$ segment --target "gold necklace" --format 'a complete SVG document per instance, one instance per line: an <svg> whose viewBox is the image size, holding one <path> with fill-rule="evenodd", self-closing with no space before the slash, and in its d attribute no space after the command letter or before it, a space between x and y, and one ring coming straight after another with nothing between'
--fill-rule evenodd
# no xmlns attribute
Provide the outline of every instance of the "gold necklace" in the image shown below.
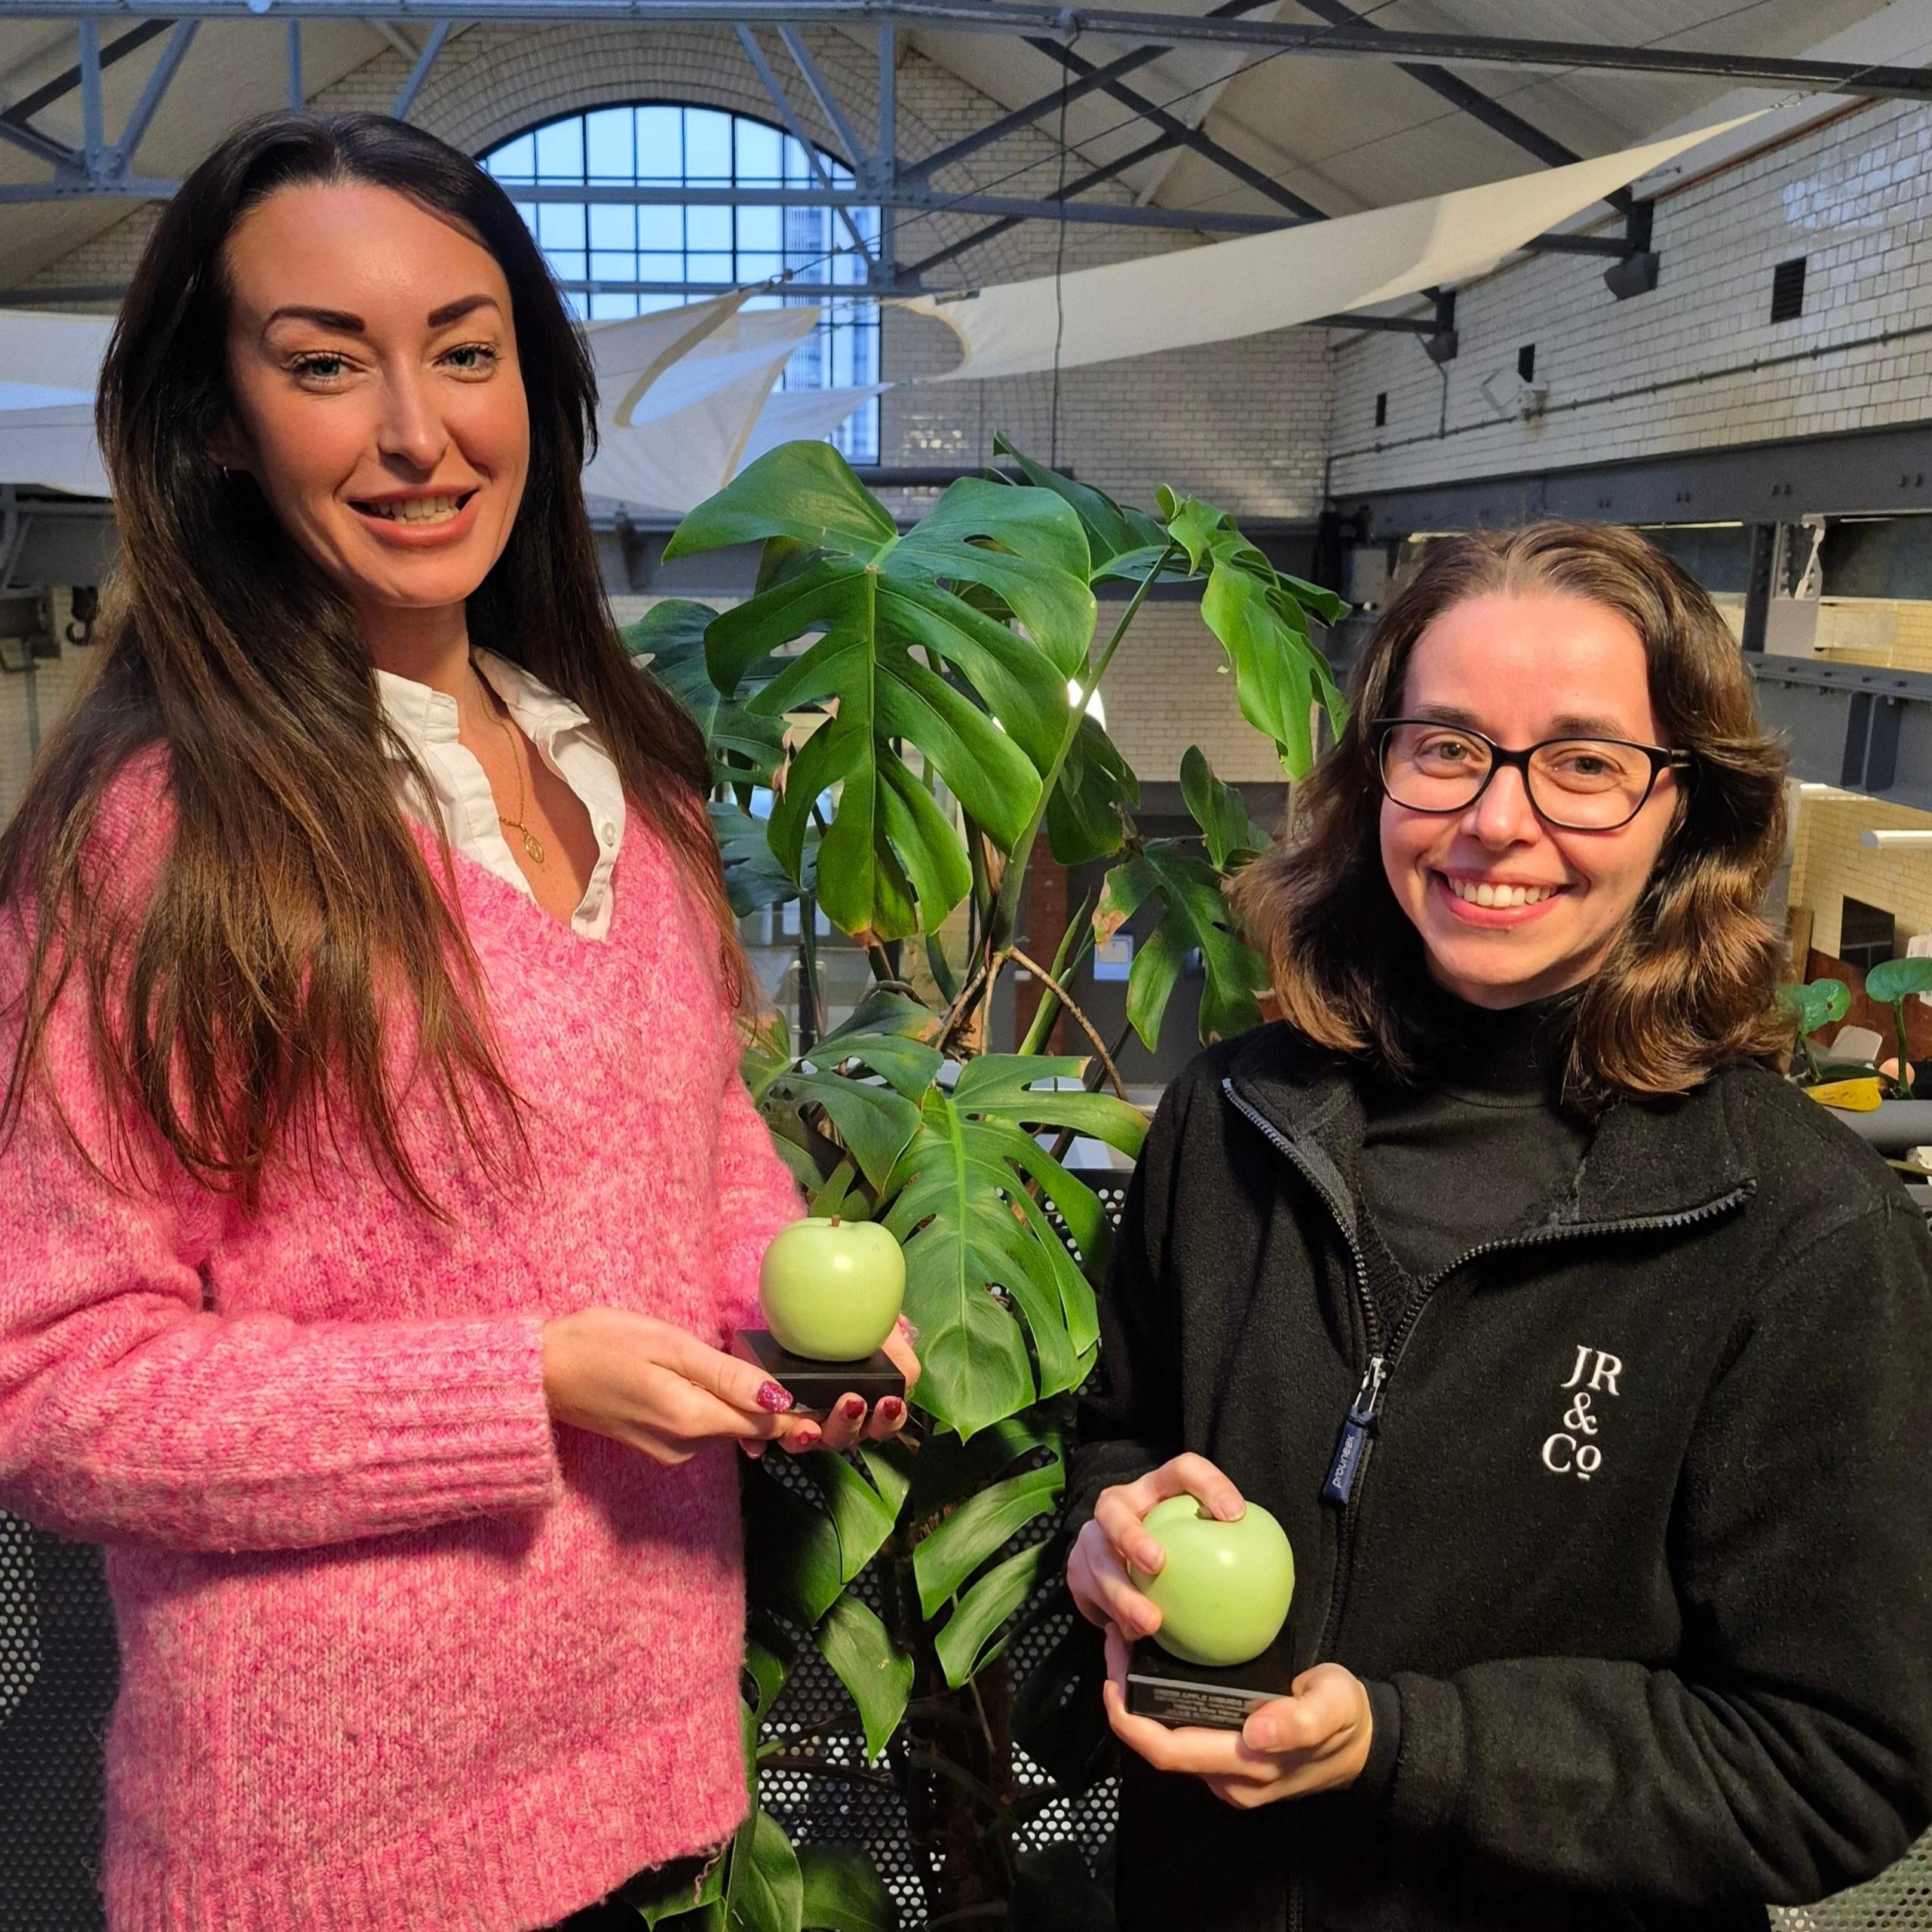
<svg viewBox="0 0 1932 1932"><path fill-rule="evenodd" d="M516 733L506 717L498 713L496 695L472 658L471 661L473 673L477 676L490 717L505 733L516 772L517 787L517 811L514 817L498 814L499 824L519 830L524 849L532 863L542 864L547 856L544 845L524 820L526 803L523 757L517 744Z"/></svg>

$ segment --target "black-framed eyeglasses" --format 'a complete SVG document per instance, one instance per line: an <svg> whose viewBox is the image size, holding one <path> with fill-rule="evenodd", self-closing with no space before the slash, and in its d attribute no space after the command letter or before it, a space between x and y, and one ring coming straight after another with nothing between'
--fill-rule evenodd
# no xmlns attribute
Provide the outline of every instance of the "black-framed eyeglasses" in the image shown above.
<svg viewBox="0 0 1932 1932"><path fill-rule="evenodd" d="M1499 768L1510 766L1521 773L1529 803L1539 817L1557 830L1608 832L1627 825L1642 809L1662 771L1688 769L1694 762L1691 753L1612 738L1570 737L1547 740L1519 750L1508 750L1477 731L1434 720L1395 718L1373 720L1369 725L1383 793L1403 809L1444 815L1465 811L1481 796Z"/></svg>

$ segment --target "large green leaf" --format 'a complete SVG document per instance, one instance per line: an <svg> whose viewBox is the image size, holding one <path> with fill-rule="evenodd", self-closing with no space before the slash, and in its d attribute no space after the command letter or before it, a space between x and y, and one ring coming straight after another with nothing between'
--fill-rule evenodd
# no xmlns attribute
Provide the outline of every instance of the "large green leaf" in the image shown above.
<svg viewBox="0 0 1932 1932"><path fill-rule="evenodd" d="M1124 575L1142 577L1167 548L1167 535L1159 520L1144 512L1121 505L1101 490L1056 472L1028 457L1001 434L995 434L995 455L1011 457L1031 486L1053 492L1068 503L1078 516L1088 541L1092 576Z"/></svg>
<svg viewBox="0 0 1932 1932"><path fill-rule="evenodd" d="M685 520L667 556L760 537L811 545L811 559L708 627L706 656L712 682L728 697L750 676L768 679L746 702L752 716L817 710L823 718L793 756L770 824L771 851L796 877L815 807L835 795L820 854L819 901L840 928L870 940L931 931L968 891L971 877L963 840L929 787L935 776L1002 849L1029 823L1068 722L1067 678L1084 663L1094 619L1084 536L1075 513L1053 493L962 480L902 539L830 446L799 443L771 451ZM970 587L1014 615L1018 629L967 600ZM809 638L802 654L774 655Z"/></svg>
<svg viewBox="0 0 1932 1932"><path fill-rule="evenodd" d="M712 750L714 777L724 784L768 783L783 759L783 719L753 716L742 703L728 701L713 683L706 664L705 633L717 614L708 606L689 600L665 599L619 633L633 657L648 658L649 673L673 695L698 725Z"/></svg>
<svg viewBox="0 0 1932 1932"><path fill-rule="evenodd" d="M852 1696L860 1716L869 1758L877 1759L903 1716L915 1672L912 1658L895 1644L879 1618L849 1592L839 1599L814 1634L820 1654Z"/></svg>
<svg viewBox="0 0 1932 1932"><path fill-rule="evenodd" d="M1216 872L1225 873L1238 869L1268 849L1268 835L1253 823L1240 796L1217 777L1199 747L1190 745L1183 756L1181 768L1181 786L1184 802L1201 830L1207 844L1210 864Z"/></svg>
<svg viewBox="0 0 1932 1932"><path fill-rule="evenodd" d="M1193 498L1178 498L1164 489L1161 497L1170 536L1183 547L1195 572L1208 576L1201 606L1201 618L1228 651L1236 677L1239 706L1248 721L1272 739L1288 776L1299 780L1311 768L1315 754L1310 712L1317 699L1337 728L1346 717L1346 707L1323 655L1309 639L1309 613L1331 624L1339 621L1348 607L1333 593L1277 572L1260 550L1242 535L1225 514Z"/></svg>
<svg viewBox="0 0 1932 1932"><path fill-rule="evenodd" d="M1000 1483L971 1497L923 1538L914 1551L914 1568L923 1614L930 1619L980 1566L995 1554L1029 1523L1055 1507L1065 1487L1065 1469L1056 1458L1053 1462Z"/></svg>
<svg viewBox="0 0 1932 1932"><path fill-rule="evenodd" d="M1052 1447L1056 1460L1063 1447L1061 1429L1046 1409L1037 1409L999 1421L968 1440L943 1434L931 1435L920 1446L912 1468L909 1517L915 1524L954 1504L999 1476L1014 1463L1045 1446Z"/></svg>
<svg viewBox="0 0 1932 1932"><path fill-rule="evenodd" d="M1872 966L1866 976L1865 992L1869 998L1888 1004L1913 994L1932 991L1932 958L1906 957L1881 961Z"/></svg>
<svg viewBox="0 0 1932 1932"><path fill-rule="evenodd" d="M886 1185L893 1200L885 1223L906 1246L908 1315L922 1332L918 1403L945 1426L964 1437L1029 1405L1039 1395L1078 1385L1090 1363L1090 1343L1078 1345L1075 1336L1090 1326L1090 1293L1051 1222L1026 1188L1029 1177L1045 1176L1089 1225L1091 1192L1049 1158L1027 1130L1068 1127L1136 1152L1146 1125L1139 1111L1105 1096L1031 1085L1036 1080L1076 1082L1084 1061L1040 1056L986 1056L965 1066L951 1095L936 1088L925 1096L921 1126Z"/></svg>
<svg viewBox="0 0 1932 1932"><path fill-rule="evenodd" d="M844 1588L839 1533L830 1517L794 1493L753 1461L746 1462L742 1489L748 1599L753 1606L809 1628L816 1626Z"/></svg>
<svg viewBox="0 0 1932 1932"><path fill-rule="evenodd" d="M665 548L665 559L777 537L790 538L808 552L822 550L847 555L870 555L895 540L897 532L893 519L858 482L838 452L827 443L796 441L775 449L744 469L726 488L697 507L684 519Z"/></svg>
<svg viewBox="0 0 1932 1932"><path fill-rule="evenodd" d="M783 1827L762 1808L755 1808L733 1841L725 1889L725 1917L728 1932L802 1932L802 1878L796 1855Z"/></svg>
<svg viewBox="0 0 1932 1932"><path fill-rule="evenodd" d="M869 1855L856 1846L807 1844L796 1847L803 1878L802 1923L808 1932L898 1932L898 1912Z"/></svg>
<svg viewBox="0 0 1932 1932"><path fill-rule="evenodd" d="M1038 1580L1046 1545L1035 1545L1007 1559L976 1583L961 1600L935 1640L935 1650L949 1683L955 1688L964 1683L1004 1645L1000 1631L1030 1595Z"/></svg>
<svg viewBox="0 0 1932 1932"><path fill-rule="evenodd" d="M888 1501L841 1455L823 1450L805 1458L805 1468L823 1498L839 1539L840 1578L846 1584L855 1578L890 1536L896 1523L896 1504Z"/></svg>
<svg viewBox="0 0 1932 1932"><path fill-rule="evenodd" d="M884 1184L898 1157L919 1127L919 1107L888 1084L795 1067L773 1076L766 1088L763 1102L768 1115L774 1100L787 1099L795 1106L814 1105L822 1108L866 1180L876 1188Z"/></svg>
<svg viewBox="0 0 1932 1932"><path fill-rule="evenodd" d="M1796 1017L1800 1032L1809 1035L1830 1023L1845 1019L1850 1011L1851 996L1848 986L1836 979L1826 978L1800 985L1780 985L1777 995L1779 1003Z"/></svg>
<svg viewBox="0 0 1932 1932"><path fill-rule="evenodd" d="M1140 802L1138 780L1108 735L1090 714L1082 718L1060 780L1049 802L1046 823L1051 854L1063 866L1080 865L1118 851L1131 827L1131 814Z"/></svg>
<svg viewBox="0 0 1932 1932"><path fill-rule="evenodd" d="M1189 952L1200 951L1204 975L1199 1012L1199 1033L1204 1042L1240 1032L1259 1023L1261 1016L1254 995L1268 984L1266 964L1234 928L1218 876L1211 866L1175 841L1155 840L1107 875L1094 918L1096 934L1104 940L1150 899L1159 899L1164 911L1153 931L1138 940L1128 981L1127 1014L1142 1043L1154 1050L1168 1000Z"/></svg>
<svg viewBox="0 0 1932 1932"><path fill-rule="evenodd" d="M675 1932L706 1932L723 1922L721 1906L724 1875L722 1860L710 1863L695 1879L687 1869L660 1870L627 1881L623 1889L623 1902L636 1912L646 1927L669 1927Z"/></svg>
<svg viewBox="0 0 1932 1932"><path fill-rule="evenodd" d="M733 912L740 917L769 906L785 903L798 897L801 888L810 891L815 882L817 862L816 834L809 835L802 856L798 881L773 857L768 845L766 823L733 802L713 800L707 808L713 832L718 841L725 882Z"/></svg>

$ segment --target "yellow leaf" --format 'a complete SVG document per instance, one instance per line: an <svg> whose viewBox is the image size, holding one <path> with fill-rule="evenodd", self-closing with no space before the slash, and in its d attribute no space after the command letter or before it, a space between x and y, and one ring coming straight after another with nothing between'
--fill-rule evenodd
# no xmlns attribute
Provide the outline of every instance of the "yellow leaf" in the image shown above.
<svg viewBox="0 0 1932 1932"><path fill-rule="evenodd" d="M1844 1080L1805 1090L1814 1100L1823 1106L1843 1111L1866 1112L1877 1110L1881 1105L1881 1091L1878 1079L1873 1078Z"/></svg>

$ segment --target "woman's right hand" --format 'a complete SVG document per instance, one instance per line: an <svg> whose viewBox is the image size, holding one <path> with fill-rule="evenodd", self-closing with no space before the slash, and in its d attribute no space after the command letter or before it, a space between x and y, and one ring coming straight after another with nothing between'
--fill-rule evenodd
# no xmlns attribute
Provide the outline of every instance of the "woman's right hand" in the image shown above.
<svg viewBox="0 0 1932 1932"><path fill-rule="evenodd" d="M623 1309L595 1305L547 1321L542 1329L544 1391L554 1419L624 1443L668 1465L680 1464L714 1441L733 1439L756 1453L770 1441L794 1453L818 1446L823 1432L816 1420L789 1415L793 1398L756 1366L708 1346L673 1323Z"/></svg>
<svg viewBox="0 0 1932 1932"><path fill-rule="evenodd" d="M1165 1553L1142 1520L1157 1503L1173 1496L1191 1494L1222 1520L1234 1520L1244 1512L1245 1503L1231 1481L1203 1456L1188 1452L1174 1458L1130 1483L1102 1491L1092 1519L1081 1529L1069 1554L1066 1578L1073 1600L1084 1616L1096 1624L1115 1627L1129 1640L1153 1634L1161 1621L1159 1608L1133 1585L1128 1573L1129 1563L1149 1577L1159 1572Z"/></svg>

